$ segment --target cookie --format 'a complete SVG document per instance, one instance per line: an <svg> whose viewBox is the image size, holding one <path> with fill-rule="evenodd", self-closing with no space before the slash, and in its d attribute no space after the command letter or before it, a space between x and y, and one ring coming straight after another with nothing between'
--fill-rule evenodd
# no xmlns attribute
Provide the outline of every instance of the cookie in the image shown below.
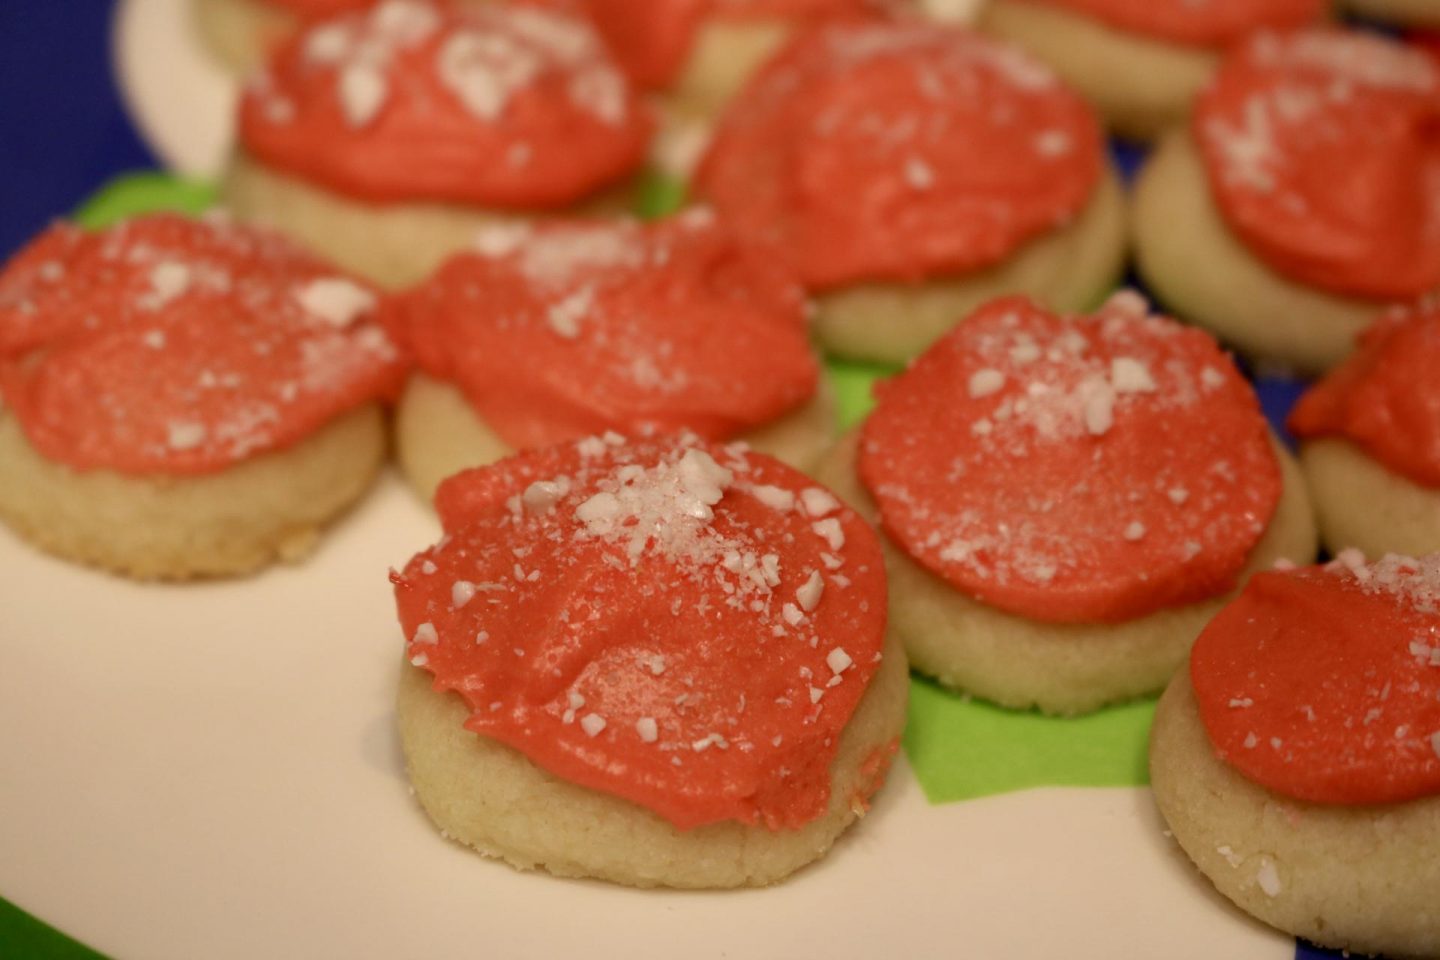
<svg viewBox="0 0 1440 960"><path fill-rule="evenodd" d="M422 805L445 835L514 865L638 886L721 887L771 884L820 856L859 815L883 778L903 726L908 685L903 652L885 640L884 573L876 539L864 522L810 480L766 456L681 438L628 443L597 438L523 454L446 480L436 498L446 536L392 577L408 653L396 712L412 781Z"/></svg>

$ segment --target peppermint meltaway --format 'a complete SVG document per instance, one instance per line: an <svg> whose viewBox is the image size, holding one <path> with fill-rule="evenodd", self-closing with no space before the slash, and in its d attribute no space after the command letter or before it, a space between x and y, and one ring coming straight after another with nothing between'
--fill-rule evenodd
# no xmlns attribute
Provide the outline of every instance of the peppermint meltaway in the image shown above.
<svg viewBox="0 0 1440 960"><path fill-rule="evenodd" d="M1002 293L1025 293L1061 309L1080 309L1113 285L1123 260L1124 231L1118 190L1107 170L1100 127L1090 107L1042 64L1012 47L958 28L915 22L836 22L798 37L765 66L724 115L697 173L694 189L744 239L788 263L816 297L816 333L829 351L862 359L904 362L980 304Z"/></svg>
<svg viewBox="0 0 1440 960"><path fill-rule="evenodd" d="M1234 50L1197 101L1188 129L1174 129L1143 168L1135 188L1134 227L1138 268L1150 287L1179 315L1207 328L1255 359L1318 375L1345 359L1365 326L1386 309L1416 301L1440 285L1440 213L1432 185L1440 171L1440 149L1429 132L1440 112L1440 69L1418 49L1367 31L1316 28L1287 34L1259 33Z"/></svg>
<svg viewBox="0 0 1440 960"><path fill-rule="evenodd" d="M1310 510L1296 467L1269 435L1257 400L1232 363L1208 335L1149 312L1143 298L1126 290L1091 315L1061 316L1019 296L992 301L970 315L896 377L877 386L877 405L861 428L841 441L816 474L880 526L891 584L891 630L904 642L913 665L943 685L1012 707L1072 715L1160 690L1184 660L1195 635L1249 573L1283 558L1308 562L1317 548Z"/></svg>
<svg viewBox="0 0 1440 960"><path fill-rule="evenodd" d="M442 828L483 850L531 864L646 885L732 885L763 880L706 862L637 866L654 851L613 849L610 828L602 826L564 855L547 839L505 840L506 826L493 814L459 823L427 750L431 721L412 721L439 698L454 705L448 715L488 745L471 762L487 764L500 743L524 756L526 774L538 767L567 785L554 799L563 808L574 784L647 839L629 846L747 843L786 846L806 832L824 838L767 880L777 879L823 850L879 783L903 719L904 665L886 665L884 572L874 535L858 517L812 481L766 457L685 437L632 443L611 435L531 452L447 480L436 498L446 536L393 577L409 663L428 680L401 697L401 724L421 800Z"/></svg>
<svg viewBox="0 0 1440 960"><path fill-rule="evenodd" d="M274 234L230 224L220 216L197 221L156 215L92 233L62 223L33 241L0 274L0 513L24 537L61 556L141 577L178 578L239 573L310 552L321 526L360 496L385 458L383 406L405 377L399 352L378 323L381 293Z"/></svg>
<svg viewBox="0 0 1440 960"><path fill-rule="evenodd" d="M1425 956L1440 942L1440 919L1431 907L1440 876L1440 845L1435 828L1440 816L1440 555L1367 557L1346 549L1330 564L1259 572L1197 638L1189 668L1178 674L1159 704L1151 737L1150 771L1156 799L1175 839L1217 889L1248 913L1286 932L1334 949L1390 956Z"/></svg>

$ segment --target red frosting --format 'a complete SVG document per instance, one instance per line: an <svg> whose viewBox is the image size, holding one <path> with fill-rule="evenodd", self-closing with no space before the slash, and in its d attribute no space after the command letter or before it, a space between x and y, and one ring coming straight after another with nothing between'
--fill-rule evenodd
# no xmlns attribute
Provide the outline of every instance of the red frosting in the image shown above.
<svg viewBox="0 0 1440 960"><path fill-rule="evenodd" d="M1423 53L1372 34L1316 29L1286 37L1262 34L1243 46L1221 68L1212 86L1198 98L1192 121L1214 197L1227 224L1256 256L1286 277L1338 294L1382 300L1410 299L1440 285L1440 71Z"/></svg>
<svg viewBox="0 0 1440 960"><path fill-rule="evenodd" d="M1028 240L1065 224L1086 206L1102 170L1102 136L1092 110L1041 65L1014 49L964 31L927 24L836 24L804 34L764 68L728 111L698 172L697 189L747 240L774 246L774 255L790 260L806 285L820 290L867 280L917 281L936 275L967 273L1005 260Z"/></svg>
<svg viewBox="0 0 1440 960"><path fill-rule="evenodd" d="M458 385L482 418L510 445L523 449L611 430L639 434L689 429L719 440L772 421L808 400L816 388L819 368L806 336L803 293L783 269L740 245L703 210L650 226L626 221L557 224L532 228L500 228L482 233L476 246L489 250L453 257L428 283L399 301L400 332L427 373Z"/></svg>
<svg viewBox="0 0 1440 960"><path fill-rule="evenodd" d="M1401 802L1440 793L1440 553L1418 560L1393 555L1370 565L1355 551L1346 551L1331 565L1255 575L1238 598L1213 620L1196 641L1190 667L1202 721L1219 756L1251 781L1277 793L1300 800L1330 804L1380 804Z"/></svg>
<svg viewBox="0 0 1440 960"><path fill-rule="evenodd" d="M720 19L808 22L828 17L862 14L878 6L873 0L659 0L577 0L594 21L617 58L634 82L650 89L662 89L671 85L684 67L699 32L707 20Z"/></svg>
<svg viewBox="0 0 1440 960"><path fill-rule="evenodd" d="M1122 293L1093 317L1059 317L1021 297L997 300L979 309L896 378L880 386L877 406L862 430L859 475L879 505L883 528L910 556L967 595L1035 621L1115 623L1231 590L1278 504L1282 479L1254 393L1207 334L1146 313L1139 296Z"/></svg>
<svg viewBox="0 0 1440 960"><path fill-rule="evenodd" d="M1440 365L1440 307L1432 306L1412 313L1396 312L1380 318L1361 337L1358 351L1303 395L1290 415L1288 426L1292 433L1303 438L1337 436L1352 441L1387 466L1423 486L1440 488Z"/></svg>
<svg viewBox="0 0 1440 960"><path fill-rule="evenodd" d="M1061 7L1094 19L1114 28L1170 43L1201 47L1224 47L1237 42L1258 30L1298 28L1318 22L1328 12L1328 4L1322 0L1028 0L1041 5Z"/></svg>
<svg viewBox="0 0 1440 960"><path fill-rule="evenodd" d="M477 6L454 10L417 0L386 0L369 11L319 23L286 44L247 89L240 108L240 138L245 149L265 163L365 200L381 202L433 200L499 207L553 207L573 203L630 174L644 159L652 121L590 27L576 17L526 6Z"/></svg>
<svg viewBox="0 0 1440 960"><path fill-rule="evenodd" d="M885 623L885 585L878 542L865 523L806 477L770 458L684 439L626 443L593 439L532 452L446 480L436 498L446 537L392 578L411 662L433 673L435 690L458 692L472 710L466 728L510 745L558 777L647 806L683 829L728 819L775 829L799 827L824 813L830 792L830 767L844 729L880 661Z"/></svg>
<svg viewBox="0 0 1440 960"><path fill-rule="evenodd" d="M209 219L197 221L166 215L140 219L97 234L66 225L54 226L29 245L0 274L0 394L33 445L46 457L79 468L109 468L128 473L198 474L219 471L255 455L295 444L352 408L393 393L403 376L396 350L374 318L379 294L278 236Z"/></svg>

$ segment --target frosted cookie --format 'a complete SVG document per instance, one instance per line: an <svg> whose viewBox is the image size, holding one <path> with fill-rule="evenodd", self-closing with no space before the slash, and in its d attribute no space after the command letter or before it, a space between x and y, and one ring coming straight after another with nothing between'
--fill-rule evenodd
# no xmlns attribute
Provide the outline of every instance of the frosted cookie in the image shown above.
<svg viewBox="0 0 1440 960"><path fill-rule="evenodd" d="M1312 373L1330 368L1350 353L1356 335L1387 305L1414 300L1440 285L1440 209L1433 184L1440 175L1440 142L1429 132L1440 117L1440 69L1418 51L1374 35L1334 30L1257 37L1235 52L1197 102L1190 129L1169 136L1141 173L1135 195L1133 222L1138 267L1151 289L1169 306L1254 358Z"/></svg>
<svg viewBox="0 0 1440 960"><path fill-rule="evenodd" d="M222 197L238 216L272 224L343 265L388 288L418 282L485 224L541 213L625 207L622 184L644 160L652 123L591 27L570 15L528 7L488 5L458 9L412 0L385 0L368 12L322 22L288 43L247 87L239 112L239 148L222 183Z"/></svg>
<svg viewBox="0 0 1440 960"><path fill-rule="evenodd" d="M1352 546L1373 557L1390 552L1418 555L1440 551L1440 385L1435 376L1440 367L1440 311L1433 306L1412 313L1396 312L1379 319L1363 334L1357 352L1303 395L1291 413L1288 427L1301 441L1301 463L1316 511L1322 538L1333 553Z"/></svg>
<svg viewBox="0 0 1440 960"><path fill-rule="evenodd" d="M1150 769L1156 801L1178 843L1224 896L1267 924L1327 947L1390 957L1435 956L1440 949L1440 913L1434 904L1440 877L1440 554L1417 560L1392 555L1370 565L1352 550L1330 565L1257 575L1197 638L1189 670L1180 672L1159 703L1151 738Z"/></svg>
<svg viewBox="0 0 1440 960"><path fill-rule="evenodd" d="M819 366L807 339L804 294L784 269L739 244L702 209L677 218L647 225L628 220L582 222L490 231L479 236L474 251L452 258L429 282L396 300L396 335L408 343L420 367L404 393L397 412L398 457L407 477L427 501L443 478L464 468L493 462L515 451L612 431L632 435L689 430L713 440L741 439L802 469L811 466L834 440L834 397L820 385Z"/></svg>
<svg viewBox="0 0 1440 960"><path fill-rule="evenodd" d="M1061 309L1082 309L1102 299L1122 268L1124 232L1120 193L1103 157L1102 132L1090 108L1040 64L1010 47L962 30L921 23L834 24L802 36L769 63L728 110L698 171L695 189L745 240L774 249L817 297L816 334L829 351L852 358L903 363L979 304L1001 293L1026 293Z"/></svg>
<svg viewBox="0 0 1440 960"><path fill-rule="evenodd" d="M1047 63L1097 107L1109 127L1123 136L1147 141L1184 122L1193 99L1214 73L1225 51L1257 31L1294 29L1317 23L1328 13L1324 0L1028 0L991 0L982 13L981 29L1017 43Z"/></svg>
<svg viewBox="0 0 1440 960"><path fill-rule="evenodd" d="M214 220L192 221L168 215L139 219L97 234L57 225L32 242L0 274L0 517L21 536L55 555L139 578L180 579L246 573L279 559L296 560L312 550L321 528L361 496L384 461L386 442L381 403L397 389L404 374L394 347L376 321L377 293L278 237Z"/></svg>
<svg viewBox="0 0 1440 960"><path fill-rule="evenodd" d="M904 653L885 641L885 587L880 550L867 525L809 479L766 456L683 438L629 443L591 438L518 456L447 480L436 497L446 536L392 577L408 651L396 711L411 779L421 804L445 835L514 865L638 886L725 887L771 884L825 853L880 786L904 724L908 682Z"/></svg>
<svg viewBox="0 0 1440 960"><path fill-rule="evenodd" d="M891 589L891 629L905 645L913 666L949 687L1009 706L1070 715L1159 691L1182 663L1196 634L1250 571L1268 568L1279 558L1309 561L1317 543L1303 484L1292 461L1269 436L1253 392L1207 334L1147 313L1138 295L1117 296L1094 316L1060 317L1022 298L1002 298L983 307L877 391L877 405L861 430L842 441L816 474L882 529Z"/></svg>

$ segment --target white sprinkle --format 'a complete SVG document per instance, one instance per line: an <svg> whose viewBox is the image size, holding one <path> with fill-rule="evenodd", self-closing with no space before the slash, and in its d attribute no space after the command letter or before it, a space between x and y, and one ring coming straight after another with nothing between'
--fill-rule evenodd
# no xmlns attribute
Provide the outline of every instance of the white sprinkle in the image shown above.
<svg viewBox="0 0 1440 960"><path fill-rule="evenodd" d="M151 349L160 350L164 348L166 344L166 337L164 332L160 330L151 330L143 334L141 339L143 344Z"/></svg>
<svg viewBox="0 0 1440 960"><path fill-rule="evenodd" d="M1111 369L1111 382L1117 394L1143 393L1156 392L1157 386L1147 366L1138 360L1128 357L1117 357L1112 360Z"/></svg>
<svg viewBox="0 0 1440 960"><path fill-rule="evenodd" d="M1106 434L1114 424L1113 411L1114 395L1109 389L1094 391L1084 401L1084 417L1087 430L1091 435L1098 436Z"/></svg>
<svg viewBox="0 0 1440 960"><path fill-rule="evenodd" d="M826 490L819 488L808 488L801 492L801 500L807 514L813 517L823 517L840 509L840 502Z"/></svg>
<svg viewBox="0 0 1440 960"><path fill-rule="evenodd" d="M824 694L824 689L812 685L808 687L809 697L812 704L818 703Z"/></svg>
<svg viewBox="0 0 1440 960"><path fill-rule="evenodd" d="M551 509L568 490L568 484L555 481L535 481L528 486L523 493L521 498L524 505L532 511L539 513Z"/></svg>
<svg viewBox="0 0 1440 960"><path fill-rule="evenodd" d="M904 173L906 181L914 190L929 190L935 184L935 175L933 169L920 158L912 157L905 162Z"/></svg>
<svg viewBox="0 0 1440 960"><path fill-rule="evenodd" d="M481 645L487 642L489 638L488 632L484 630L480 630L476 635L475 640L475 645Z"/></svg>
<svg viewBox="0 0 1440 960"><path fill-rule="evenodd" d="M1041 131L1034 139L1034 148L1037 154L1043 157L1057 157L1066 155L1070 152L1072 145L1070 136L1064 131L1056 129Z"/></svg>
<svg viewBox="0 0 1440 960"><path fill-rule="evenodd" d="M295 293L295 299L306 312L325 321L336 328L347 328L360 316L375 308L376 296L358 284L340 277L314 279Z"/></svg>
<svg viewBox="0 0 1440 960"><path fill-rule="evenodd" d="M576 291L550 307L547 313L547 322L551 329L562 337L573 339L580 335L580 322L593 306L594 293L592 287L585 287Z"/></svg>
<svg viewBox="0 0 1440 960"><path fill-rule="evenodd" d="M426 575L430 575L436 572L438 568L431 560L427 559L422 562L421 569L422 574Z"/></svg>
<svg viewBox="0 0 1440 960"><path fill-rule="evenodd" d="M1217 388L1222 385L1225 381L1223 374L1218 370L1212 367L1206 366L1201 373L1201 381L1204 386L1212 389Z"/></svg>
<svg viewBox="0 0 1440 960"><path fill-rule="evenodd" d="M1257 882L1263 892L1269 897L1274 898L1281 893L1283 886L1274 863L1266 858L1262 858L1256 877Z"/></svg>
<svg viewBox="0 0 1440 960"><path fill-rule="evenodd" d="M458 609L464 607L475 596L476 588L472 582L460 580L452 583L452 607Z"/></svg>
<svg viewBox="0 0 1440 960"><path fill-rule="evenodd" d="M1233 851L1231 847L1227 845L1221 845L1216 848L1218 853L1225 858L1228 864L1233 868L1237 867L1243 862L1244 858Z"/></svg>
<svg viewBox="0 0 1440 960"><path fill-rule="evenodd" d="M352 127L359 128L366 126L375 118L388 96L388 83L383 73L370 64L355 62L346 65L340 72L338 80L338 91L341 107L347 123Z"/></svg>
<svg viewBox="0 0 1440 960"><path fill-rule="evenodd" d="M438 635L436 629L431 622L426 622L419 625L416 629L411 642L418 644L438 644Z"/></svg>
<svg viewBox="0 0 1440 960"><path fill-rule="evenodd" d="M812 611L819 605L824 589L824 581L819 571L813 571L807 580L796 592L796 596L803 610L807 612Z"/></svg>
<svg viewBox="0 0 1440 960"><path fill-rule="evenodd" d="M1128 524L1123 533L1124 537L1127 541L1139 541L1144 537L1147 531L1144 524L1138 521L1133 521Z"/></svg>
<svg viewBox="0 0 1440 960"><path fill-rule="evenodd" d="M607 724L606 720L601 716L595 713L589 713L580 719L580 725L583 731L590 737L594 737L604 730Z"/></svg>
<svg viewBox="0 0 1440 960"><path fill-rule="evenodd" d="M648 664L651 674L657 676L664 673L667 665L664 657L660 655L655 655L649 658Z"/></svg>
<svg viewBox="0 0 1440 960"><path fill-rule="evenodd" d="M1233 709L1240 709L1252 707L1254 702L1252 698L1248 697L1243 698L1233 698L1228 701L1228 706Z"/></svg>
<svg viewBox="0 0 1440 960"><path fill-rule="evenodd" d="M1254 749L1258 744L1258 737L1253 732L1249 732L1243 742L1244 749Z"/></svg>
<svg viewBox="0 0 1440 960"><path fill-rule="evenodd" d="M201 445L207 438L208 432L205 426L200 423L173 421L167 425L167 443L170 448L177 451L181 451L193 449Z"/></svg>
<svg viewBox="0 0 1440 960"><path fill-rule="evenodd" d="M968 383L968 393L971 398L980 398L994 394L1003 388L1005 381L1005 376L1001 371L991 368L986 368L973 373L970 377Z"/></svg>
<svg viewBox="0 0 1440 960"><path fill-rule="evenodd" d="M620 515L622 509L619 499L613 494L602 491L589 498L577 507L575 517L586 525L612 520Z"/></svg>
<svg viewBox="0 0 1440 960"><path fill-rule="evenodd" d="M576 451L585 459L601 456L605 453L607 448L603 439L595 436L590 436L582 439L576 443Z"/></svg>
<svg viewBox="0 0 1440 960"><path fill-rule="evenodd" d="M769 485L757 485L752 488L751 492L763 504L778 511L790 511L793 507L796 499L792 492L781 487Z"/></svg>
<svg viewBox="0 0 1440 960"><path fill-rule="evenodd" d="M424 654L417 654L410 659L411 664L418 667L425 667L429 662L428 657Z"/></svg>
<svg viewBox="0 0 1440 960"><path fill-rule="evenodd" d="M838 676L853 665L853 660L843 648L835 647L827 654L826 661L832 672Z"/></svg>
<svg viewBox="0 0 1440 960"><path fill-rule="evenodd" d="M1182 487L1176 487L1170 489L1167 493L1168 498L1176 505L1182 505L1188 500L1189 496L1188 490Z"/></svg>
<svg viewBox="0 0 1440 960"><path fill-rule="evenodd" d="M804 615L796 605L791 603L785 603L782 608L782 616L785 621L792 626L798 626L804 619Z"/></svg>
<svg viewBox="0 0 1440 960"><path fill-rule="evenodd" d="M491 258L499 258L514 253L522 247L532 234L532 227L527 223L515 221L502 221L482 226L474 235L471 242L471 248L480 255Z"/></svg>
<svg viewBox="0 0 1440 960"><path fill-rule="evenodd" d="M715 732L711 732L706 737L692 742L692 749L696 752L702 752L711 746L715 746L721 749L728 749L729 745L728 741L721 735Z"/></svg>
<svg viewBox="0 0 1440 960"><path fill-rule="evenodd" d="M845 540L843 530L838 520L834 518L826 518L812 524L812 530L819 536L826 540L832 551L838 551L844 546Z"/></svg>
<svg viewBox="0 0 1440 960"><path fill-rule="evenodd" d="M149 275L150 289L139 303L144 308L154 310L162 308L177 298L184 295L190 287L192 276L190 268L184 264L174 261L163 261L153 266Z"/></svg>
<svg viewBox="0 0 1440 960"><path fill-rule="evenodd" d="M654 717L641 717L636 721L635 726L637 733L642 741L646 743L654 743L658 738L658 724Z"/></svg>

